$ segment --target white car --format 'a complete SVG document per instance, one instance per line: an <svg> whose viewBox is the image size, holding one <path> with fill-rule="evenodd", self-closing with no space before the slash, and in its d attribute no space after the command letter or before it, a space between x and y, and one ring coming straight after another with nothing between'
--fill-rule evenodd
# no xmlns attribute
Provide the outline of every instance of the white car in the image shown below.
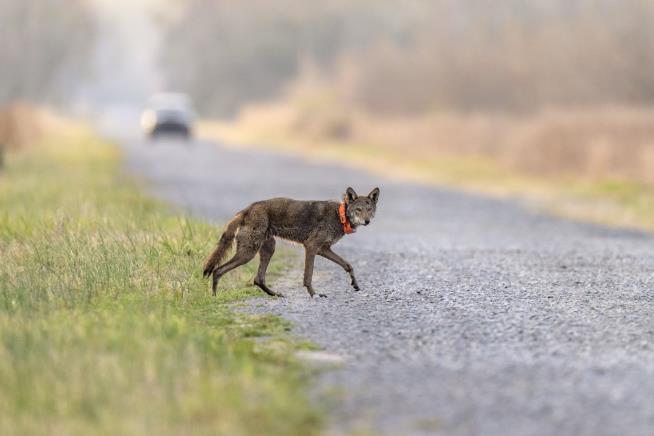
<svg viewBox="0 0 654 436"><path fill-rule="evenodd" d="M166 135L177 135L187 139L192 137L194 115L188 97L183 94L158 94L151 98L147 108L143 112L141 116L141 127L145 134L154 139Z"/></svg>

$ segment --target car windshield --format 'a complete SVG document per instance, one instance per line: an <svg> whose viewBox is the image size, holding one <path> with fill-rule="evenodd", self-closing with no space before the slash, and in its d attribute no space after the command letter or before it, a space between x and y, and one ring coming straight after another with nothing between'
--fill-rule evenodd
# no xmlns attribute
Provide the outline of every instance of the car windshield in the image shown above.
<svg viewBox="0 0 654 436"><path fill-rule="evenodd" d="M158 119L176 119L184 120L188 119L188 113L182 109L167 108L163 109L156 109L156 115Z"/></svg>

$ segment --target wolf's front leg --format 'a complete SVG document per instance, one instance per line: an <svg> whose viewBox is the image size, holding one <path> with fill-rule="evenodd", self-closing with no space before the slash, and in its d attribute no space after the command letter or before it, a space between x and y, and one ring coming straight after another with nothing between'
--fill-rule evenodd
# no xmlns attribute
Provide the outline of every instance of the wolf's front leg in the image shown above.
<svg viewBox="0 0 654 436"><path fill-rule="evenodd" d="M351 284L355 291L359 291L360 289L355 276L354 271L351 265L344 259L336 253L332 251L330 247L324 247L317 253L327 259L341 266L349 275L351 279Z"/></svg>
<svg viewBox="0 0 654 436"><path fill-rule="evenodd" d="M314 263L316 254L316 250L309 247L305 247L305 262L304 281L304 285L312 298L316 294L312 286L312 279ZM317 294L321 297L328 297L324 294Z"/></svg>

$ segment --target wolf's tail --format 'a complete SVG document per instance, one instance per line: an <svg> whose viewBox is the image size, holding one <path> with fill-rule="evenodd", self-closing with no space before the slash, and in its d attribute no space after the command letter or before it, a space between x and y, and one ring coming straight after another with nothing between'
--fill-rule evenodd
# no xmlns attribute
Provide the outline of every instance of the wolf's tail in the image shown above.
<svg viewBox="0 0 654 436"><path fill-rule="evenodd" d="M209 277L225 257L232 245L236 232L242 223L244 218L244 211L241 211L228 223L218 243L216 248L206 261L203 272L204 277Z"/></svg>

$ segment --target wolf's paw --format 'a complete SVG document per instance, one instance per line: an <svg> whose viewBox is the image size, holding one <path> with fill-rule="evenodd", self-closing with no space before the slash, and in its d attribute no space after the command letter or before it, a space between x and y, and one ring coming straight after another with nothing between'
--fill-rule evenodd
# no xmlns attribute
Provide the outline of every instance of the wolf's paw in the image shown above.
<svg viewBox="0 0 654 436"><path fill-rule="evenodd" d="M319 297L323 298L327 298L327 295L325 294L319 293L319 295L318 293Z"/></svg>

